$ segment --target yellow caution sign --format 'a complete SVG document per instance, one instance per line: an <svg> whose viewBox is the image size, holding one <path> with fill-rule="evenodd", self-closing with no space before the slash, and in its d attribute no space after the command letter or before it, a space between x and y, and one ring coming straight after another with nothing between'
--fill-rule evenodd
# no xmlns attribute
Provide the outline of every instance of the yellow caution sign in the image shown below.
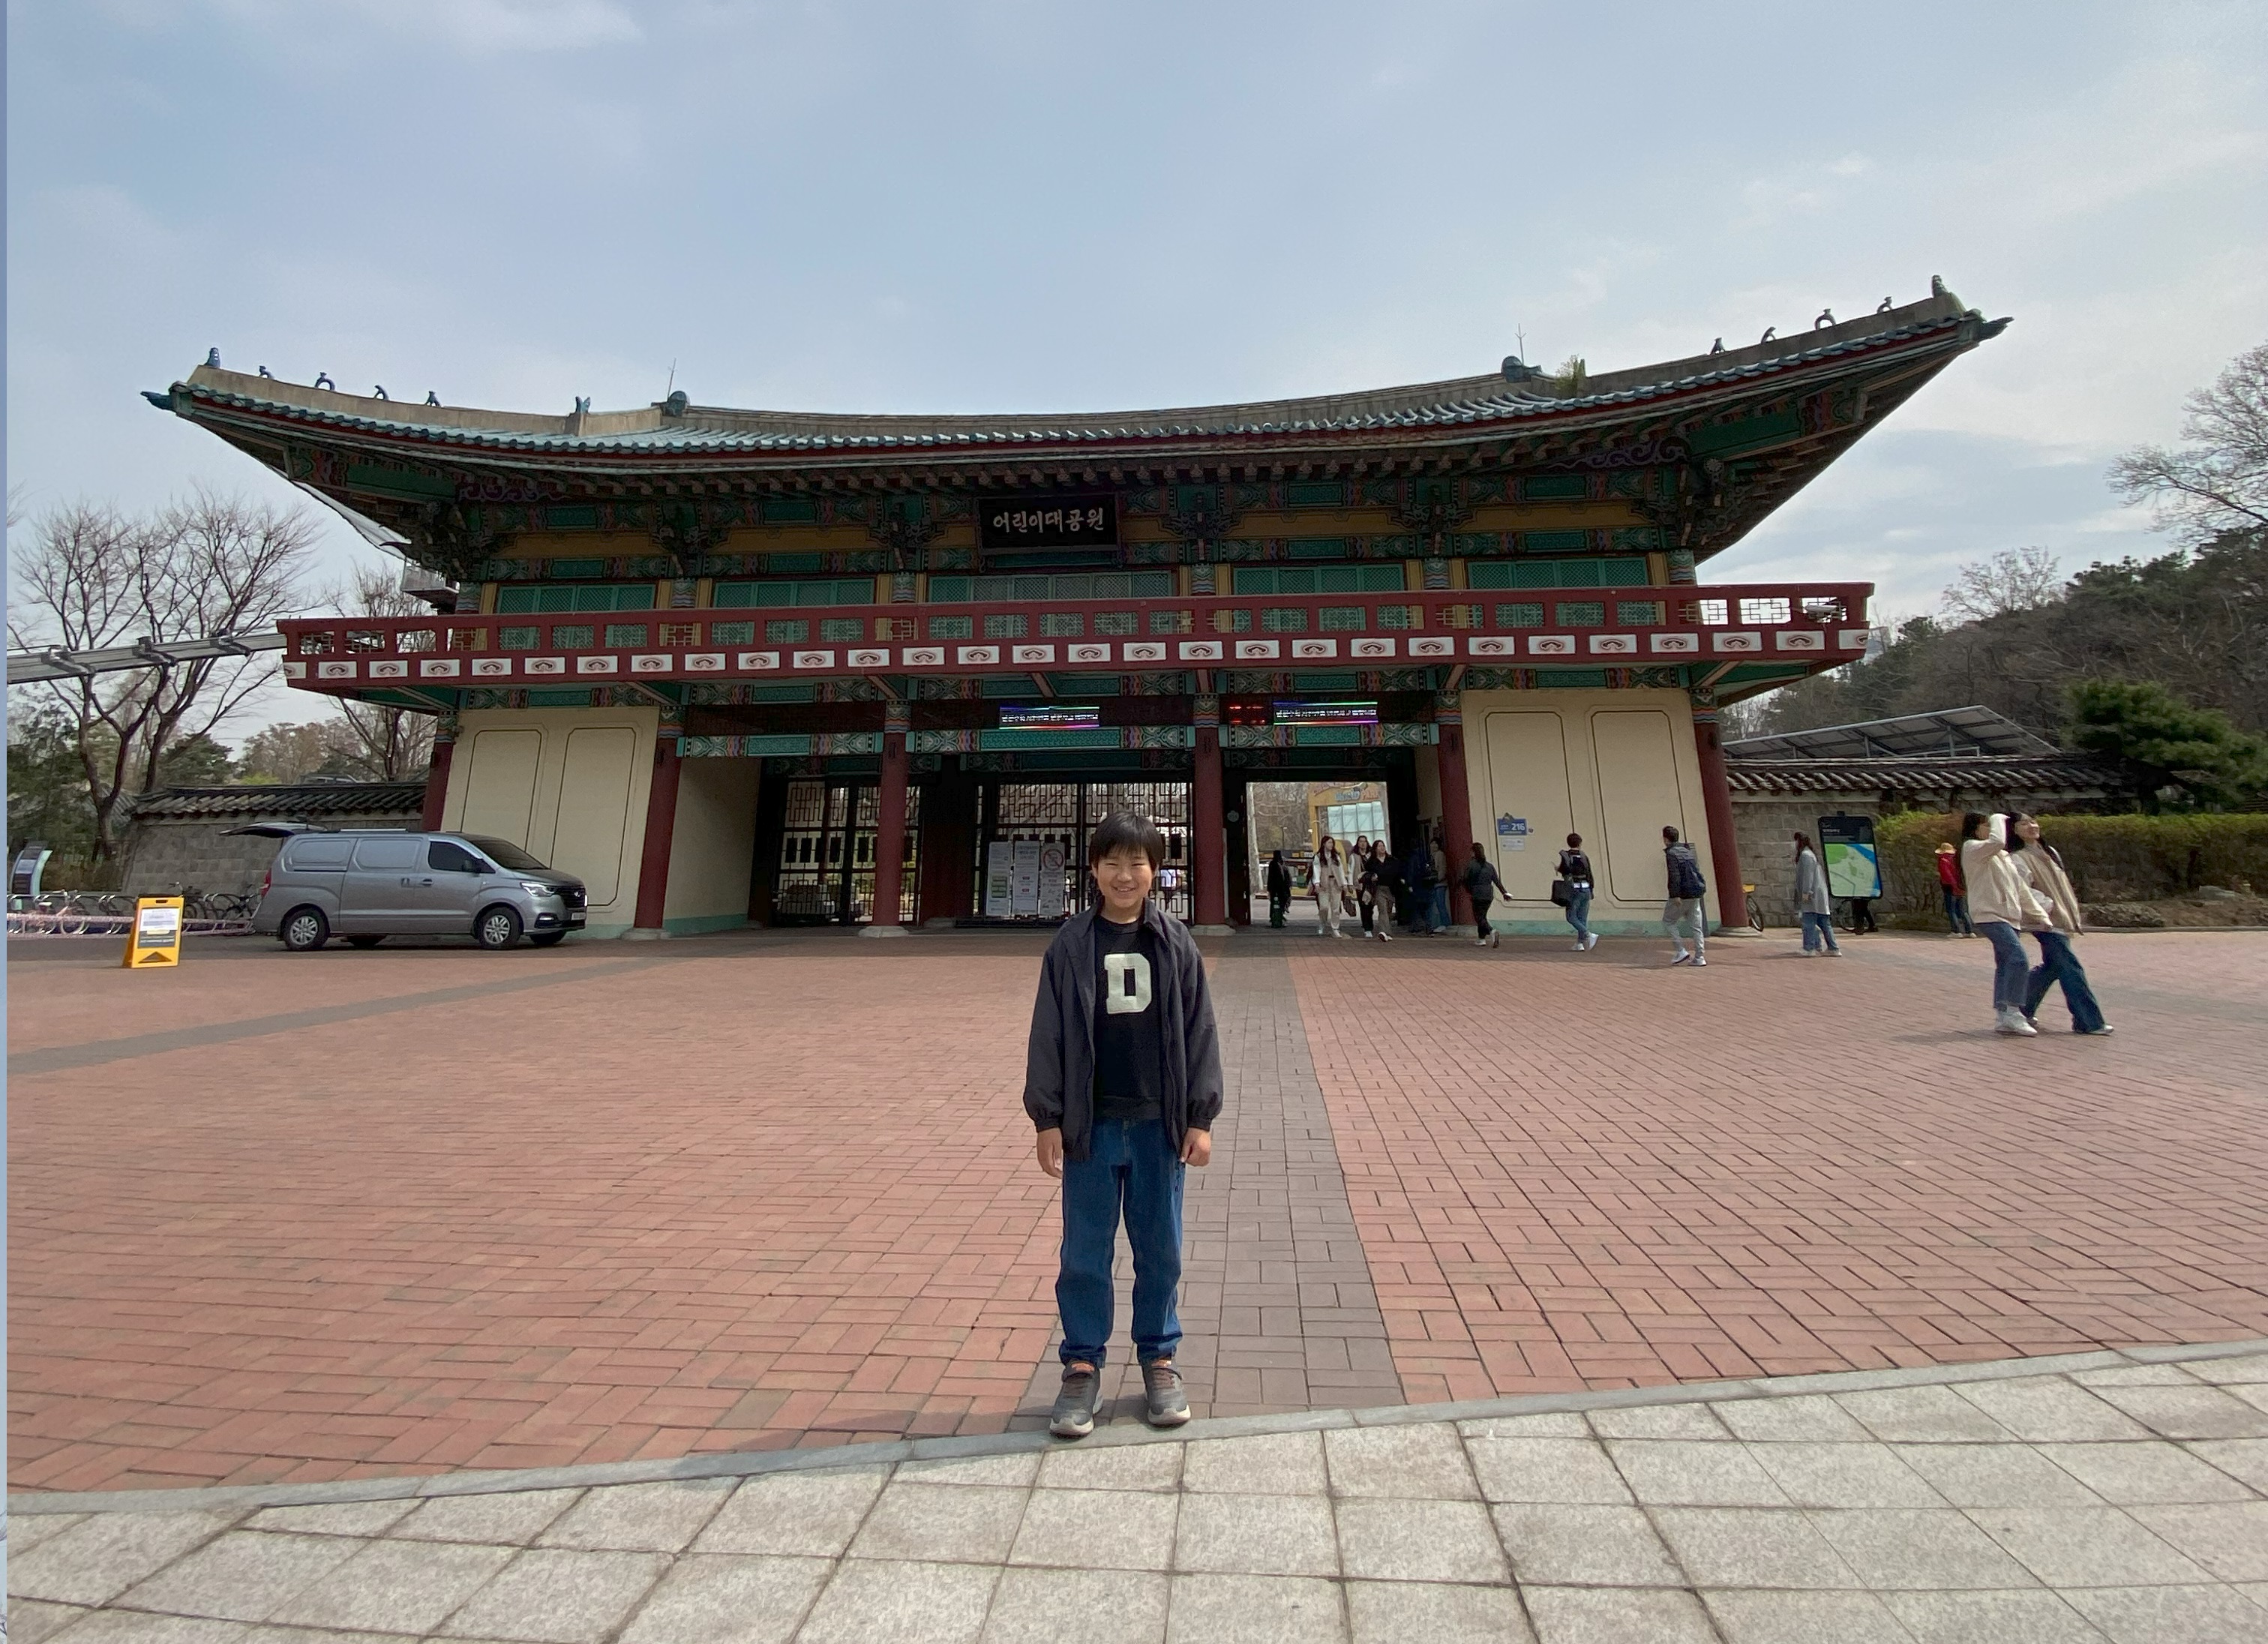
<svg viewBox="0 0 2268 1644"><path fill-rule="evenodd" d="M182 896L137 897L133 926L122 964L124 968L138 969L178 965L183 931L184 907Z"/></svg>

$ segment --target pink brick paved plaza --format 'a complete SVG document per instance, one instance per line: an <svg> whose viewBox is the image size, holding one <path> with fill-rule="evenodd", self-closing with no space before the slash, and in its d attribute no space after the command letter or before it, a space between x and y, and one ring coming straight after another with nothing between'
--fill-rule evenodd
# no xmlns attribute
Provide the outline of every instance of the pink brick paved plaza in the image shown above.
<svg viewBox="0 0 2268 1644"><path fill-rule="evenodd" d="M828 932L490 955L446 947L289 956L264 942L195 946L178 975L127 975L111 954L18 945L11 955L11 1486L66 1491L335 1478L612 1460L1026 1427L1052 1375L1054 1186L1035 1172L1017 1092L1039 937L932 934L883 945ZM1663 942L1610 941L1584 957L1541 940L1482 954L1447 939L1380 948L1254 933L1209 942L1231 1086L1214 1165L1191 1189L1183 1362L1200 1414L1351 1405L1955 1360L2268 1333L2268 934L2097 935L2082 947L2117 1036L2073 1038L2051 1000L2036 1042L1991 1036L1984 945L1899 935L1852 941L1842 962L1800 960L1792 934L1713 944L1707 971L1668 970Z"/></svg>

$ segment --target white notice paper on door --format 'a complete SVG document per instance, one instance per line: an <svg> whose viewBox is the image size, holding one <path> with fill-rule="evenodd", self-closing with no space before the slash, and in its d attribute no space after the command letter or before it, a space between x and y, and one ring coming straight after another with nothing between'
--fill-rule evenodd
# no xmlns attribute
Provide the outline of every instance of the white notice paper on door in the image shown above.
<svg viewBox="0 0 2268 1644"><path fill-rule="evenodd" d="M990 918L1010 918L1012 896L1012 845L1009 841L995 840L988 844L983 907L985 916Z"/></svg>
<svg viewBox="0 0 2268 1644"><path fill-rule="evenodd" d="M1017 840L1012 843L1012 914L1019 918L1035 917L1038 911L1038 889L1041 844L1039 840Z"/></svg>

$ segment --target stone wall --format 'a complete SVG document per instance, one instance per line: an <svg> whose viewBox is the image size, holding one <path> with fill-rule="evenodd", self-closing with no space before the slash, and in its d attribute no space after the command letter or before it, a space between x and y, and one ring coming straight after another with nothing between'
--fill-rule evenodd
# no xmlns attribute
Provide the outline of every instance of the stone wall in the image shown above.
<svg viewBox="0 0 2268 1644"><path fill-rule="evenodd" d="M256 894L281 841L261 836L228 837L228 830L246 824L249 818L237 816L215 818L143 818L135 822L122 886L129 894L170 894L178 888L192 887L210 892ZM390 812L382 815L326 816L323 825L332 828L416 828L420 818Z"/></svg>
<svg viewBox="0 0 2268 1644"><path fill-rule="evenodd" d="M1794 926L1800 923L1794 906L1794 852L1791 834L1799 829L1817 839L1819 817L1840 814L1867 816L1880 822L1878 802L1850 795L1746 796L1734 795L1736 835L1744 880L1757 886L1756 893L1768 926Z"/></svg>

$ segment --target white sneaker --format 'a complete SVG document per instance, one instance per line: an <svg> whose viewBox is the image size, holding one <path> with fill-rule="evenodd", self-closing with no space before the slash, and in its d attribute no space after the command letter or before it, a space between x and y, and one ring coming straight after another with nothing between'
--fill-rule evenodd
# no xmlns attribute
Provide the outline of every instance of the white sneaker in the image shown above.
<svg viewBox="0 0 2268 1644"><path fill-rule="evenodd" d="M1599 938L1594 933L1587 935L1583 945L1586 951L1596 947Z"/></svg>
<svg viewBox="0 0 2268 1644"><path fill-rule="evenodd" d="M2036 1036L2037 1030L2024 1020L2021 1013L2010 1006L1999 1011L1994 1032L2004 1036Z"/></svg>
<svg viewBox="0 0 2268 1644"><path fill-rule="evenodd" d="M1693 962L1697 968L1705 967L1706 962L1705 956L1696 955Z"/></svg>
<svg viewBox="0 0 2268 1644"><path fill-rule="evenodd" d="M1572 950L1580 953L1587 950L1587 944L1580 940L1573 944Z"/></svg>
<svg viewBox="0 0 2268 1644"><path fill-rule="evenodd" d="M1685 964L1693 962L1693 955L1684 949L1678 949L1672 962L1673 966Z"/></svg>

